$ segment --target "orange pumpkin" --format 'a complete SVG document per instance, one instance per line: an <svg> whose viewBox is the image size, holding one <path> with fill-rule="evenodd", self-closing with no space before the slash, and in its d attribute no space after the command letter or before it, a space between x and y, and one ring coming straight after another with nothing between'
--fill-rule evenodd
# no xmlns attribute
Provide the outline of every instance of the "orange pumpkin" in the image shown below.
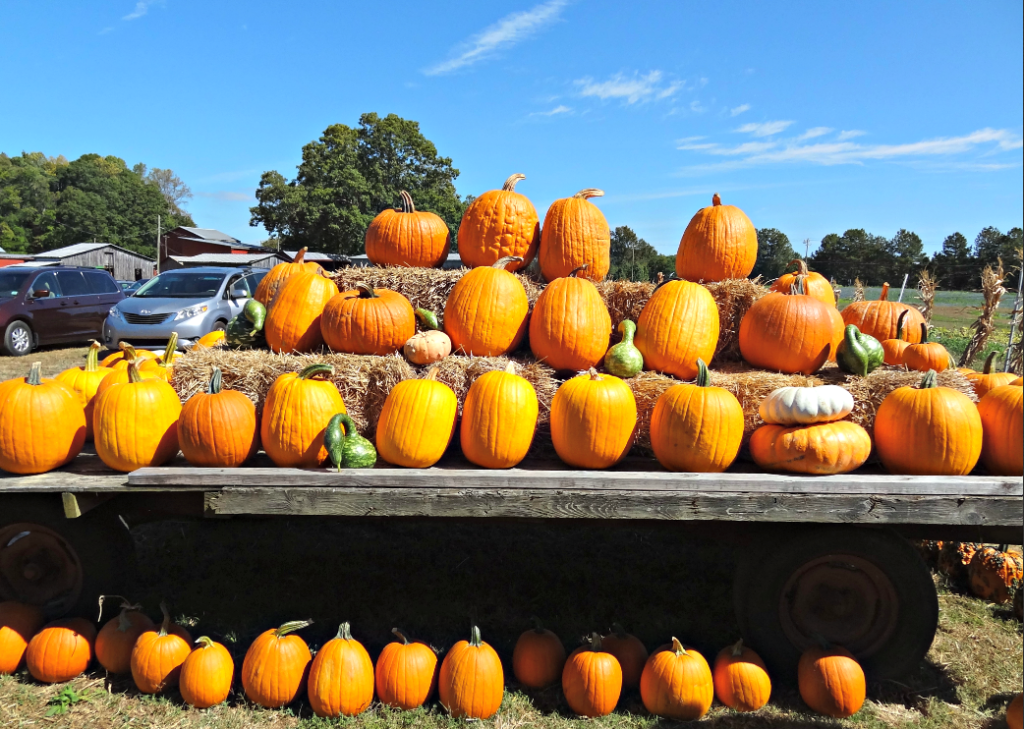
<svg viewBox="0 0 1024 729"><path fill-rule="evenodd" d="M645 706L650 713L675 720L688 721L699 719L706 714L714 699L714 685L710 668L701 654L692 648L687 649L673 636L671 648L667 646L652 654L645 665L640 684L641 697Z"/></svg>
<svg viewBox="0 0 1024 729"><path fill-rule="evenodd" d="M464 264L470 268L491 265L499 259L508 256L519 257L523 260L512 264L511 270L516 271L528 266L536 254L541 236L538 213L527 197L515 191L515 186L518 181L525 179L525 175L517 173L510 176L505 182L501 190L488 191L473 200L464 211L458 232L459 254Z"/></svg>
<svg viewBox="0 0 1024 729"><path fill-rule="evenodd" d="M535 628L523 632L517 640L513 653L513 671L516 678L522 685L532 689L541 689L553 684L561 677L566 659L566 654L563 644L556 634L545 629L537 619Z"/></svg>
<svg viewBox="0 0 1024 729"><path fill-rule="evenodd" d="M987 356L981 373L976 372L965 375L972 386L976 395L981 398L988 392L997 387L1010 384L1019 378L1016 374L1008 372L993 372L994 360L998 353L994 351Z"/></svg>
<svg viewBox="0 0 1024 729"><path fill-rule="evenodd" d="M657 371L683 379L693 379L698 373L697 359L711 362L717 346L720 330L719 311L714 299L706 288L696 283L676 280L668 282L658 287L646 303L638 319L634 345L642 352L645 369Z"/></svg>
<svg viewBox="0 0 1024 729"><path fill-rule="evenodd" d="M529 324L530 347L535 357L556 370L586 370L601 363L608 348L611 334L611 318L603 299L594 284L576 275L587 268L585 264L564 277L551 281L536 300Z"/></svg>
<svg viewBox="0 0 1024 729"><path fill-rule="evenodd" d="M832 307L836 306L835 294L830 281L820 274L815 272L810 272L805 261L798 259L794 259L787 266L796 266L797 271L790 273L785 273L772 284L770 290L789 295L794 285L801 285L806 294Z"/></svg>
<svg viewBox="0 0 1024 729"><path fill-rule="evenodd" d="M931 370L942 372L951 365L951 358L945 347L938 342L928 342L928 328L926 324L922 324L920 329L921 333L920 342L906 347L903 353L903 364L910 369L925 372Z"/></svg>
<svg viewBox="0 0 1024 729"><path fill-rule="evenodd" d="M215 366L206 393L197 393L184 403L179 420L178 429L179 444L183 455L192 464L198 466L232 468L240 466L257 452L259 444L259 427L255 407L249 398L237 391L222 390L222 374L220 368Z"/></svg>
<svg viewBox="0 0 1024 729"><path fill-rule="evenodd" d="M1010 384L997 387L987 392L981 399L977 406L983 429L983 440L981 458L983 464L989 472L996 475L1019 476L1024 472L1024 452L1021 445L1024 441L1024 391L1021 387Z"/></svg>
<svg viewBox="0 0 1024 729"><path fill-rule="evenodd" d="M178 336L177 332L172 332L163 355L155 359L149 359L139 362L140 371L147 377L157 377L165 381L170 382L172 378L174 362L182 356L177 350Z"/></svg>
<svg viewBox="0 0 1024 729"><path fill-rule="evenodd" d="M444 332L436 329L432 329L416 333L410 339L406 341L403 347L403 354L411 363L422 366L436 363L448 356L451 352L452 344L450 337Z"/></svg>
<svg viewBox="0 0 1024 729"><path fill-rule="evenodd" d="M772 292L758 300L748 309L741 322L739 332L739 344L742 357L751 365L772 371L790 373L813 374L830 358L834 357L835 349L843 337L843 326L833 307L809 296L800 294L798 288L794 294L788 295Z"/></svg>
<svg viewBox="0 0 1024 729"><path fill-rule="evenodd" d="M126 369L128 364L138 359L157 359L158 355L148 350L137 349L130 345L120 341L118 346L120 350L107 356L101 361L100 366L112 369Z"/></svg>
<svg viewBox="0 0 1024 729"><path fill-rule="evenodd" d="M306 683L308 668L312 659L308 646L302 638L291 633L311 625L309 621L286 622L278 628L268 630L258 636L249 648L244 659L241 674L241 680L246 696L252 701L266 708L279 708L291 703L299 696Z"/></svg>
<svg viewBox="0 0 1024 729"><path fill-rule="evenodd" d="M771 692L771 682L764 664L759 655L740 641L732 646L722 649L716 659L713 672L715 694L721 703L736 711L743 712L757 711L768 703Z"/></svg>
<svg viewBox="0 0 1024 729"><path fill-rule="evenodd" d="M607 715L614 710L622 691L622 671L618 661L613 655L603 649L601 636L593 633L588 643L575 650L566 660L562 673L562 687L565 698L570 707L576 714L592 718Z"/></svg>
<svg viewBox="0 0 1024 729"><path fill-rule="evenodd" d="M734 206L721 204L720 196L716 192L712 199L712 205L698 211L690 221L681 239L676 258L676 273L679 278L695 281L713 282L728 279L748 277L756 261L758 247L756 231L751 221L742 210Z"/></svg>
<svg viewBox="0 0 1024 729"><path fill-rule="evenodd" d="M197 708L202 709L223 703L229 695L233 679L234 663L230 652L221 644L215 642L206 636L202 636L195 641L197 647L189 653L181 667L179 679L179 690L184 701Z"/></svg>
<svg viewBox="0 0 1024 729"><path fill-rule="evenodd" d="M1024 726L1024 696L1019 692L1010 703L1007 709L1005 719L1009 729L1022 729Z"/></svg>
<svg viewBox="0 0 1024 729"><path fill-rule="evenodd" d="M866 685L863 671L853 655L845 649L837 646L827 647L812 646L803 653L798 664L798 682L801 698L814 711L835 718L845 718L851 716L859 711L866 697Z"/></svg>
<svg viewBox="0 0 1024 729"><path fill-rule="evenodd" d="M481 639L479 628L473 625L470 640L460 640L450 648L441 665L438 682L439 701L453 717L463 717L479 719L487 719L494 715L500 707L504 691L504 679L501 661L492 647Z"/></svg>
<svg viewBox="0 0 1024 729"><path fill-rule="evenodd" d="M226 340L226 332L222 329L215 329L200 337L194 344L194 348L212 348L222 345ZM287 265L285 264L277 264L280 265Z"/></svg>
<svg viewBox="0 0 1024 729"><path fill-rule="evenodd" d="M426 468L434 465L445 452L454 434L458 407L457 397L450 387L436 380L437 368L432 368L424 379L403 381L396 384L386 398L377 426L376 445L380 456L389 463L410 468Z"/></svg>
<svg viewBox="0 0 1024 729"><path fill-rule="evenodd" d="M357 284L357 290L341 292L333 297L327 304L322 315L320 325L323 338L328 347L335 351L356 354L386 355L397 352L416 332L414 309L408 299L399 293L385 289L374 289L364 284Z"/></svg>
<svg viewBox="0 0 1024 729"><path fill-rule="evenodd" d="M598 189L590 188L580 191L570 198L559 199L553 202L547 211L541 233L539 260L542 275L549 282L567 276L585 263L589 266L581 275L593 281L603 281L610 268L610 229L602 212L588 199L603 196L604 192Z"/></svg>
<svg viewBox="0 0 1024 729"><path fill-rule="evenodd" d="M323 645L314 658L310 668L308 683L308 698L315 714L320 717L356 716L366 710L372 702L374 693L374 668L369 655L361 643L352 638L349 622L341 623L337 636Z"/></svg>
<svg viewBox="0 0 1024 729"><path fill-rule="evenodd" d="M113 385L130 383L129 373L127 368L122 369L108 369L108 373L101 381L97 389L96 400ZM154 361L137 359L134 363L136 364L138 375L141 380L149 380L164 379L148 368L142 368L142 361ZM95 418L95 407L94 409L94 420Z"/></svg>
<svg viewBox="0 0 1024 729"><path fill-rule="evenodd" d="M321 317L328 302L339 293L338 287L327 276L303 271L289 277L281 287L269 306L264 329L267 343L272 352L287 353L310 352L320 348L324 343L320 325Z"/></svg>
<svg viewBox="0 0 1024 729"><path fill-rule="evenodd" d="M476 268L464 275L451 290L444 309L444 330L450 337L454 349L464 354L479 356L501 356L517 347L526 333L529 304L525 290L515 275L505 270L506 265L518 259L512 256L497 260L493 265Z"/></svg>
<svg viewBox="0 0 1024 729"><path fill-rule="evenodd" d="M45 626L30 640L25 653L26 664L32 677L44 683L60 683L68 681L82 674L88 666L92 658L92 649L96 631L93 623L81 618L72 618L53 622Z"/></svg>
<svg viewBox="0 0 1024 729"><path fill-rule="evenodd" d="M120 614L111 619L100 629L95 641L95 652L97 661L111 674L125 674L130 672L132 651L139 636L145 631L154 629L153 621L141 611L140 605L133 605L121 597ZM104 600L109 596L100 596L101 614Z"/></svg>
<svg viewBox="0 0 1024 729"><path fill-rule="evenodd" d="M404 190L400 193L402 201L402 210L386 209L374 218L367 229L365 237L365 250L370 261L377 266L440 267L447 259L451 244L450 232L445 222L433 212L417 212L410 194Z"/></svg>
<svg viewBox="0 0 1024 729"><path fill-rule="evenodd" d="M936 373L930 370L923 378L918 388L901 387L889 393L877 410L874 428L874 440L878 454L886 468L892 473L919 475L966 475L975 467L982 449L983 428L977 407L967 396L953 389L937 386Z"/></svg>
<svg viewBox="0 0 1024 729"><path fill-rule="evenodd" d="M878 300L853 302L847 305L841 313L845 325L855 324L861 333L869 335L881 341L896 338L899 318L901 313L906 312L903 329L903 335L912 344L920 341L920 326L925 323L923 316L916 308L906 304L888 301L889 283L884 283Z"/></svg>
<svg viewBox="0 0 1024 729"><path fill-rule="evenodd" d="M172 622L166 604L161 603L160 607L163 614L163 620L158 630L154 627L144 631L139 636L131 653L130 666L133 679L140 692L148 694L155 694L178 685L182 665L191 651L192 640L188 631Z"/></svg>
<svg viewBox="0 0 1024 729"><path fill-rule="evenodd" d="M86 436L86 425L83 405L78 394L60 382L41 377L41 362L32 363L28 377L11 379L0 383L0 469L16 474L32 474L43 473L67 464L76 457L83 447Z"/></svg>
<svg viewBox="0 0 1024 729"><path fill-rule="evenodd" d="M29 642L46 620L38 607L13 601L0 602L0 675L13 674L20 666Z"/></svg>
<svg viewBox="0 0 1024 729"><path fill-rule="evenodd" d="M334 367L328 364L312 364L297 373L287 373L278 377L267 393L260 425L260 439L264 450L277 466L311 468L321 464L329 457L323 442L328 423L335 414L347 412L341 396L333 382L319 378L332 375Z"/></svg>
<svg viewBox="0 0 1024 729"><path fill-rule="evenodd" d="M971 592L979 598L1003 605L1011 599L1012 593L1024 579L1024 560L1019 551L1009 551L1006 545L1000 545L998 549L986 546L975 552L968 567L968 576Z"/></svg>
<svg viewBox="0 0 1024 729"><path fill-rule="evenodd" d="M1024 386L1024 377L1017 377L1015 380L1010 383L1011 385L1015 386L1020 387Z"/></svg>
<svg viewBox="0 0 1024 729"><path fill-rule="evenodd" d="M903 325L909 313L905 310L900 312L897 322L896 332L894 338L884 340L881 343L884 354L884 363L888 365L902 366L904 350L911 344L903 338Z"/></svg>
<svg viewBox="0 0 1024 729"><path fill-rule="evenodd" d="M279 290L288 279L299 273L305 272L313 274L320 274L324 272L321 266L313 262L305 262L304 257L309 248L303 247L296 254L292 262L283 262L275 265L261 280L257 287L254 298L265 306L269 306Z"/></svg>
<svg viewBox="0 0 1024 729"><path fill-rule="evenodd" d="M616 623L612 627L612 631L601 638L603 650L611 654L618 660L622 673L622 683L625 688L639 688L643 670L648 658L648 651L642 642L635 636L626 632L620 624Z"/></svg>
<svg viewBox="0 0 1024 729"><path fill-rule="evenodd" d="M750 453L756 464L765 469L820 475L845 473L855 470L864 464L870 454L872 445L870 436L861 426L850 421L842 420L833 422L791 426L772 424L761 425L753 433L749 443Z"/></svg>
<svg viewBox="0 0 1024 729"><path fill-rule="evenodd" d="M565 463L580 468L609 468L625 457L634 442L637 425L637 411L635 399L631 390L622 380L611 375L600 375L592 368L588 373L584 373L567 381L560 386L552 401L550 415L551 436L556 452Z"/></svg>
<svg viewBox="0 0 1024 729"><path fill-rule="evenodd" d="M537 394L528 380L515 374L515 365L510 361L504 371L491 371L479 377L472 383L466 396L461 420L460 441L463 454L470 462L485 468L512 468L524 459L532 443L539 411Z"/></svg>
<svg viewBox="0 0 1024 729"><path fill-rule="evenodd" d="M660 464L668 470L687 472L722 472L732 464L739 452L744 430L744 416L742 408L734 395L723 388L709 386L709 375L704 360L697 358L698 372L695 384L677 384L667 389L658 399L651 416L650 433L652 449Z"/></svg>
<svg viewBox="0 0 1024 729"><path fill-rule="evenodd" d="M95 400L100 383L110 371L107 367L100 367L98 363L98 354L101 344L93 339L87 354L85 366L69 368L58 374L54 379L78 394L84 409L86 424L86 440L92 440L92 423Z"/></svg>
<svg viewBox="0 0 1024 729"><path fill-rule="evenodd" d="M435 689L437 678L437 657L433 650L426 644L420 641L409 641L405 634L396 627L392 631L401 641L387 644L379 655L375 670L375 682L379 700L386 705L406 710L411 710L419 707L429 699Z"/></svg>

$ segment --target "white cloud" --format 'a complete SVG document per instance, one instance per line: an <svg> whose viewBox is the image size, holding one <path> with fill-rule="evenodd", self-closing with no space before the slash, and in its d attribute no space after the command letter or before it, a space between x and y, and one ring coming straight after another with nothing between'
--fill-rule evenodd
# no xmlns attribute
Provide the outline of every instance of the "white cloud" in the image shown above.
<svg viewBox="0 0 1024 729"><path fill-rule="evenodd" d="M436 64L422 71L427 75L439 75L451 72L489 58L500 50L510 47L543 29L548 25L557 20L562 9L569 0L550 0L529 10L508 15L473 37L463 45L461 53L450 59Z"/></svg>
<svg viewBox="0 0 1024 729"><path fill-rule="evenodd" d="M730 116L734 117L739 115L751 109L752 108L750 104L742 104L729 110Z"/></svg>
<svg viewBox="0 0 1024 729"><path fill-rule="evenodd" d="M716 148L718 145L714 143L703 143L685 142L678 145L676 149L683 150L708 150Z"/></svg>
<svg viewBox="0 0 1024 729"><path fill-rule="evenodd" d="M123 16L122 20L128 21L140 18L146 15L150 7L155 4L161 4L161 0L138 0L133 11L127 15Z"/></svg>
<svg viewBox="0 0 1024 729"><path fill-rule="evenodd" d="M548 117L572 112L572 108L564 105L559 105L548 111L540 112L534 112L528 115L531 116L546 116Z"/></svg>
<svg viewBox="0 0 1024 729"><path fill-rule="evenodd" d="M810 139L826 135L833 131L833 129L828 127L815 127L810 129L809 129L797 138L798 141Z"/></svg>
<svg viewBox="0 0 1024 729"><path fill-rule="evenodd" d="M707 109L697 100L692 100L689 106L691 112L696 113L704 113Z"/></svg>
<svg viewBox="0 0 1024 729"><path fill-rule="evenodd" d="M837 137L838 141L846 141L846 140L862 136L866 134L866 131L856 130L842 130Z"/></svg>
<svg viewBox="0 0 1024 729"><path fill-rule="evenodd" d="M653 70L642 76L635 71L631 78L619 72L605 81L598 82L589 77L578 79L574 83L578 88L579 95L585 97L596 97L603 100L614 99L622 99L628 104L671 97L683 87L681 82L672 82L665 86L661 86L662 72L658 70Z"/></svg>
<svg viewBox="0 0 1024 729"><path fill-rule="evenodd" d="M762 137L774 135L780 133L794 123L791 121L769 121L771 122L753 123L749 123L742 126L733 131L741 133L748 133L756 137Z"/></svg>
<svg viewBox="0 0 1024 729"><path fill-rule="evenodd" d="M102 29L97 33L100 35L104 35L109 33L113 31L115 29L111 26L107 26Z"/></svg>

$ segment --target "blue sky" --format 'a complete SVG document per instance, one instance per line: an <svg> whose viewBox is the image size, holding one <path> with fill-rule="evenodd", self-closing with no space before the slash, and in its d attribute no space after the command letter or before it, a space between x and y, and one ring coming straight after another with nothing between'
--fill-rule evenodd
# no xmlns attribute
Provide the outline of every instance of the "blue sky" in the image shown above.
<svg viewBox="0 0 1024 729"><path fill-rule="evenodd" d="M331 123L356 124L361 112L395 113L420 122L423 131L462 172L456 183L461 195L493 189L514 171L528 175L518 188L543 212L551 201L590 186L607 191L599 204L612 226L627 224L663 252L674 252L687 221L715 192L745 210L757 227L778 227L802 250L802 241L857 226L888 237L902 226L917 232L931 251L956 229L971 238L986 224L1005 229L1022 224L1023 23L1021 2L956 2L623 3L603 0L493 3L205 2L190 0L106 0L85 3L3 0L0 4L0 62L5 102L0 118L0 151L77 155L93 151L175 170L196 193L188 208L198 224L258 242L265 232L247 225L260 172L274 168L291 178L303 147Z"/></svg>

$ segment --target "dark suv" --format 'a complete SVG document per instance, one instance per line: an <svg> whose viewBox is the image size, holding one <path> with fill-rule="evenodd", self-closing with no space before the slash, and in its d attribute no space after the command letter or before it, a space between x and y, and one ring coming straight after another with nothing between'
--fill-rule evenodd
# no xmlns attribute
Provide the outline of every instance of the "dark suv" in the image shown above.
<svg viewBox="0 0 1024 729"><path fill-rule="evenodd" d="M9 266L0 269L0 330L3 334L3 351L11 356L24 356L40 345L79 342L102 337L103 324L110 308L125 298L121 288L105 270L58 266L40 268Z"/></svg>

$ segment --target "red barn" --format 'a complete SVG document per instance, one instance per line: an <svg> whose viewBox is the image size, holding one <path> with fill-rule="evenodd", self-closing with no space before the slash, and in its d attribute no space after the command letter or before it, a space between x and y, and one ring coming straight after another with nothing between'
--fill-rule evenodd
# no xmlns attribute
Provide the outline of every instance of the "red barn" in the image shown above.
<svg viewBox="0 0 1024 729"><path fill-rule="evenodd" d="M161 235L159 256L162 268L170 257L186 258L206 253L217 254L252 254L270 250L255 245L244 243L233 237L214 229L208 229L179 226Z"/></svg>

